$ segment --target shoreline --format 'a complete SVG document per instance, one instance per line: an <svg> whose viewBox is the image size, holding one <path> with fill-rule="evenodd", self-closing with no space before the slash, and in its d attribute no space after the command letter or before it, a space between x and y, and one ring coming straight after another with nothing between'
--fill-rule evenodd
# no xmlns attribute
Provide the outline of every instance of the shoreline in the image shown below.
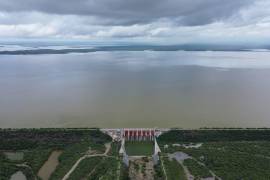
<svg viewBox="0 0 270 180"><path fill-rule="evenodd" d="M122 129L155 129L178 130L270 130L270 127L259 127L255 128L247 127L227 127L229 128L223 127L211 127L193 128L177 128L173 127L169 128L150 127L126 127L112 128L108 128L90 127L67 127L69 128L61 127L54 128L48 127L42 127L40 128L0 128L0 132L2 130L104 130L102 129L107 130L113 129L111 130Z"/></svg>

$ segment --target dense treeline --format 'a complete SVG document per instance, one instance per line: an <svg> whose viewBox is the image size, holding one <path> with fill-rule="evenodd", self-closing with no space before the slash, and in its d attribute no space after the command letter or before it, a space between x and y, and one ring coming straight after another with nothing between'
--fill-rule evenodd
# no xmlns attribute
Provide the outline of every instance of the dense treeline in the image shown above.
<svg viewBox="0 0 270 180"><path fill-rule="evenodd" d="M159 142L204 142L223 141L269 141L270 139L270 130L254 130L256 129L247 130L241 129L243 130L172 130L165 133L158 137Z"/></svg>
<svg viewBox="0 0 270 180"><path fill-rule="evenodd" d="M168 180L187 180L183 167L174 159L170 160L167 156L162 158L163 162L167 177Z"/></svg>
<svg viewBox="0 0 270 180"><path fill-rule="evenodd" d="M213 171L216 175L222 179L243 180L270 180L270 160L269 158L270 142L263 141L251 142L244 141L238 142L212 142L204 143L201 147L197 148L191 148L175 147L175 151L181 151L196 159L198 161L202 163L209 169ZM185 160L184 163L189 169L193 175L203 177L203 171L199 169L198 164L196 168L194 160L192 165L190 160Z"/></svg>
<svg viewBox="0 0 270 180"><path fill-rule="evenodd" d="M105 142L110 141L110 137L97 129L79 129L81 130L73 129L0 129L0 150L20 150L31 149L42 146L51 147L62 147L66 145L75 143L79 142L84 138L90 138L93 143L102 144Z"/></svg>
<svg viewBox="0 0 270 180"><path fill-rule="evenodd" d="M185 159L184 162L184 166L186 166L191 174L193 175L195 179L199 179L212 177L212 176L209 171L206 167L198 163L193 159Z"/></svg>

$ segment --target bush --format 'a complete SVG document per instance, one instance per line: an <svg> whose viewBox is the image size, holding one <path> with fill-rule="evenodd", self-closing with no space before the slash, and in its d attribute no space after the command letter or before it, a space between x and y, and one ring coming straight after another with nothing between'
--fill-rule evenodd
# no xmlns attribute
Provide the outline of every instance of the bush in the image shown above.
<svg viewBox="0 0 270 180"><path fill-rule="evenodd" d="M195 179L199 179L203 178L212 177L212 176L207 168L202 165L198 164L195 160L191 159L186 159L185 161L184 159L184 164L188 169L192 175L193 175Z"/></svg>
<svg viewBox="0 0 270 180"><path fill-rule="evenodd" d="M187 180L182 166L174 159L171 160L171 161L167 158L169 157L164 157L162 158L164 163L163 162L165 170L168 178L168 180Z"/></svg>

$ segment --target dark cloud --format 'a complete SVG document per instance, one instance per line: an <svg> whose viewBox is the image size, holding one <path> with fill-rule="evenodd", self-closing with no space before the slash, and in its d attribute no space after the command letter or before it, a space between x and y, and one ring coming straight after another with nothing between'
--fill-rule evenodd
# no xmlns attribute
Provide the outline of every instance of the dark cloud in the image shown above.
<svg viewBox="0 0 270 180"><path fill-rule="evenodd" d="M148 23L157 19L164 18L168 18L175 19L175 22L185 25L203 25L229 17L236 11L245 6L249 5L254 1L250 0L173 0L22 0L0 0L0 11L10 12L31 11L36 11L50 14L73 15L95 16L102 21L100 24L116 24L127 25L139 23Z"/></svg>

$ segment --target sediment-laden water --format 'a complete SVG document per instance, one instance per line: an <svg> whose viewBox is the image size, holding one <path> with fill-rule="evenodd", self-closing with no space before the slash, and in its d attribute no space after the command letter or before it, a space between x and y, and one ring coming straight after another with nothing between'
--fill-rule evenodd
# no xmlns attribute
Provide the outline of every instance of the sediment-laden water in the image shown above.
<svg viewBox="0 0 270 180"><path fill-rule="evenodd" d="M0 128L13 127L100 127L181 127L185 128L210 127L270 127L270 78L270 52L187 52L181 51L163 52L143 51L133 52L123 51L121 52L96 52L81 54L51 55L0 55Z"/></svg>

